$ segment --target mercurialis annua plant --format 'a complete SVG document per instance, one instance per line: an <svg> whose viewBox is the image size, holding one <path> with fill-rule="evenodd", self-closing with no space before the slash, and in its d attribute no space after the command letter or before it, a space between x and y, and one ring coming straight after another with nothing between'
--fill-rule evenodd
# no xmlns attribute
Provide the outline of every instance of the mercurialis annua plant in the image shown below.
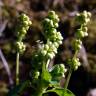
<svg viewBox="0 0 96 96"><path fill-rule="evenodd" d="M61 77L64 77L64 73L66 72L66 68L65 68L64 64L56 64L56 65L51 68L53 69L48 69L48 66L50 62L50 60L54 58L57 53L57 50L60 44L62 44L63 37L62 37L61 33L57 31L57 27L60 25L58 25L59 19L58 15L53 11L49 11L48 14L48 16L44 19L42 23L42 27L44 32L44 36L46 39L46 43L42 44L42 45L39 49L37 53L34 54L36 55L34 55L32 60L33 68L36 69L31 72L34 73L39 72L38 78L35 79L35 82L33 79L32 82L33 86L37 85L37 90L34 90L34 95L32 96L41 96L47 92L48 91L47 88L51 86L52 88L53 86L52 91L54 87L55 89L55 86L60 86L60 81ZM33 78L35 78L34 74L33 76L32 74ZM36 65L33 64L38 64Z"/></svg>
<svg viewBox="0 0 96 96"><path fill-rule="evenodd" d="M32 95L30 96L48 96L48 93L53 92L54 92L59 96L75 96L71 91L67 89L68 85L72 72L73 71L77 70L80 65L81 65L78 57L77 56L78 52L82 46L82 39L86 36L88 36L87 29L88 31L87 24L90 22L91 14L90 12L85 11L76 15L76 19L75 19L77 23L80 27L76 30L74 39L72 43L72 47L74 51L74 53L73 58L69 58L68 62L66 62L68 66L65 66L65 64L56 64L51 67L53 68L49 68L50 61L53 59L58 52L59 45L61 45L63 40L63 38L60 32L58 31L57 31L59 20L60 22L58 15L53 11L49 11L48 14L48 16L43 20L41 26L42 24L43 33L44 37L46 40L41 43L40 47L38 47L36 51L33 52L31 62L31 70L29 74L30 78L30 80L25 80L29 82L28 84L30 84L27 86L31 86L32 90ZM26 46L23 42L23 38L24 39L31 24L31 22L28 16L24 14L21 14L18 19L18 24L15 31L16 33L15 48L17 53L16 62L16 85L19 86L19 54L23 54L26 48ZM68 72L68 75L66 76L66 80L64 84L64 88L63 89L60 85L60 81L62 77L65 78L65 72ZM21 89L20 90L26 89L27 85L22 85ZM17 91L16 95L9 95L12 96L18 96L18 92Z"/></svg>

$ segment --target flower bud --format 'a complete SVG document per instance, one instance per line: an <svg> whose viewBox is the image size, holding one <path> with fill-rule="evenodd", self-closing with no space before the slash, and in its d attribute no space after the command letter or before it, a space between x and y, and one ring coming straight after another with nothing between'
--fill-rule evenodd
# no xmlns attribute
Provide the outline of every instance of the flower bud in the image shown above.
<svg viewBox="0 0 96 96"><path fill-rule="evenodd" d="M15 45L16 45L16 49L19 53L23 53L25 51L26 47L23 43L24 42L21 42L17 41Z"/></svg>
<svg viewBox="0 0 96 96"><path fill-rule="evenodd" d="M57 49L59 45L57 42L54 42L54 45Z"/></svg>
<svg viewBox="0 0 96 96"><path fill-rule="evenodd" d="M46 50L42 50L41 52L44 57L47 53L47 51Z"/></svg>
<svg viewBox="0 0 96 96"><path fill-rule="evenodd" d="M54 66L53 67L50 73L52 74L52 76L56 78L61 77L63 76L64 78L64 74L67 70L64 65L65 64L57 64Z"/></svg>
<svg viewBox="0 0 96 96"><path fill-rule="evenodd" d="M31 21L30 21L28 16L24 14L21 14L18 19L20 19L18 21L19 25L17 27L16 25L16 30L14 30L18 33L16 35L18 40L22 41L22 40L25 36L28 30L30 25L31 25Z"/></svg>
<svg viewBox="0 0 96 96"><path fill-rule="evenodd" d="M74 58L72 61L74 69L75 70L77 70L80 65L81 65L78 58Z"/></svg>
<svg viewBox="0 0 96 96"><path fill-rule="evenodd" d="M81 65L78 58L72 58L74 59L69 59L67 63L70 65L73 70L77 70L80 65Z"/></svg>
<svg viewBox="0 0 96 96"><path fill-rule="evenodd" d="M87 18L88 14L87 15L87 11L83 11L83 13L82 13L85 18Z"/></svg>
<svg viewBox="0 0 96 96"><path fill-rule="evenodd" d="M77 39L78 40L73 40L72 44L73 48L75 51L80 49L82 46L82 41Z"/></svg>
<svg viewBox="0 0 96 96"><path fill-rule="evenodd" d="M78 29L76 33L76 37L79 38L81 38L85 36L83 31L80 29Z"/></svg>
<svg viewBox="0 0 96 96"><path fill-rule="evenodd" d="M51 53L47 53L48 58L53 59L53 58L55 55L52 51Z"/></svg>
<svg viewBox="0 0 96 96"><path fill-rule="evenodd" d="M44 47L45 50L48 50L49 49L49 45L47 43Z"/></svg>
<svg viewBox="0 0 96 96"><path fill-rule="evenodd" d="M90 19L91 17L91 13L89 11L87 14Z"/></svg>
<svg viewBox="0 0 96 96"><path fill-rule="evenodd" d="M37 70L34 74L34 78L37 79L38 79L38 78L40 74L39 70L38 72Z"/></svg>
<svg viewBox="0 0 96 96"><path fill-rule="evenodd" d="M59 22L58 14L57 16L56 13L53 11L49 11L48 16L48 18L52 19L54 22Z"/></svg>

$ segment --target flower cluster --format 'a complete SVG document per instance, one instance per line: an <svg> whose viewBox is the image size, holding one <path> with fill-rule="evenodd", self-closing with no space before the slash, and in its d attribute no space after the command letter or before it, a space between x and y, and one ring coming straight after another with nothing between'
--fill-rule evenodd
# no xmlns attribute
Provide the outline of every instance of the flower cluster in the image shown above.
<svg viewBox="0 0 96 96"><path fill-rule="evenodd" d="M24 43L20 41L16 41L18 42L15 42L17 52L22 53L25 51L26 47Z"/></svg>
<svg viewBox="0 0 96 96"><path fill-rule="evenodd" d="M16 36L17 38L15 46L16 44L16 48L17 52L21 53L25 51L25 47L26 47L23 43L22 41L24 38L31 24L31 22L28 16L24 14L21 14L18 19L19 26L18 24L16 27L16 31L15 29L16 33Z"/></svg>
<svg viewBox="0 0 96 96"><path fill-rule="evenodd" d="M44 54L42 55L52 59L55 55L57 53L57 49L55 45L53 44L51 43L53 42L47 42L47 44L44 44L42 47L41 53Z"/></svg>
<svg viewBox="0 0 96 96"><path fill-rule="evenodd" d="M64 65L65 64L58 64L54 66L53 67L51 70L51 72L50 72L53 78L53 79L58 80L58 79L61 80L58 78L65 77L65 75L64 75L67 70Z"/></svg>
<svg viewBox="0 0 96 96"><path fill-rule="evenodd" d="M47 43L43 45L45 46L42 47L42 49L41 53L45 56L45 55L50 58L52 59L55 55L57 52L57 48L58 48L60 44L62 44L63 37L62 36L60 32L57 32L56 27L57 29L59 20L58 15L55 15L57 14L53 11L50 11L48 14L47 18L45 18L42 24L43 25L43 29L45 33L44 33L47 40Z"/></svg>
<svg viewBox="0 0 96 96"><path fill-rule="evenodd" d="M74 49L75 51L80 49L81 48L80 45L81 47L82 43L81 39L84 37L88 36L87 29L88 31L87 26L88 22L89 23L91 17L91 13L86 11L83 12L79 14L78 12L76 19L76 21L80 23L80 27L81 28L77 29L76 34L76 39L73 44L73 47L75 45ZM75 44L74 45L74 43L75 43ZM79 47L78 47L78 46L79 46Z"/></svg>
<svg viewBox="0 0 96 96"><path fill-rule="evenodd" d="M87 29L88 31L87 26L88 22L89 22L91 17L91 13L86 11L83 12L79 14L80 13L77 14L76 21L80 23L80 27L81 28L77 29L75 36L76 34L76 39L74 40L73 41L72 45L75 52L78 52L79 50L82 46L82 40L81 39L86 36L88 36ZM72 63L74 67L73 67L75 70L79 68L77 67L80 66L80 63L78 58L74 58L70 61L71 62L69 63L74 62Z"/></svg>
<svg viewBox="0 0 96 96"><path fill-rule="evenodd" d="M70 59L68 60L68 64L72 66L70 67L74 70L77 70L80 65L81 65L79 59L77 58L73 58L75 59Z"/></svg>
<svg viewBox="0 0 96 96"><path fill-rule="evenodd" d="M75 50L79 50L81 48L82 42L80 39L75 39L77 40L73 40L72 44L73 42L72 46L73 44L73 49Z"/></svg>
<svg viewBox="0 0 96 96"><path fill-rule="evenodd" d="M41 69L43 71L40 74L42 79L40 80L43 80L43 84L45 82L46 84L46 81L49 87L49 84L55 85L51 83L53 82L57 82L59 85L59 82L62 76L64 77L64 74L66 71L64 64L57 64L50 69L48 67L49 62L50 64L50 59L54 59L53 58L57 52L57 50L60 44L62 44L63 37L62 36L60 32L57 32L56 27L57 29L58 25L59 19L57 15L54 11L50 11L48 14L48 16L46 17L42 23L45 37L46 37L46 43L41 45L39 48L38 52L36 51L37 52L34 56L33 54L32 61L33 59L32 63L32 67L40 72Z"/></svg>

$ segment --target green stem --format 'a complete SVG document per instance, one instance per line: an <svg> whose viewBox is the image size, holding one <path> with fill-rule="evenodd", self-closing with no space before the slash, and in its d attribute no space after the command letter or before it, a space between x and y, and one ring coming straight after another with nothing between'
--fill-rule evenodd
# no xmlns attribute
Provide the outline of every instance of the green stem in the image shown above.
<svg viewBox="0 0 96 96"><path fill-rule="evenodd" d="M16 85L20 84L19 83L19 52L17 52L16 57Z"/></svg>
<svg viewBox="0 0 96 96"><path fill-rule="evenodd" d="M66 90L68 86L70 79L72 73L72 69L70 67L67 79L65 83L64 88Z"/></svg>
<svg viewBox="0 0 96 96"><path fill-rule="evenodd" d="M50 61L50 60L49 58L46 65L46 69L48 69Z"/></svg>
<svg viewBox="0 0 96 96"><path fill-rule="evenodd" d="M78 54L78 50L76 50L75 55L74 53L73 59L76 58L77 54Z"/></svg>
<svg viewBox="0 0 96 96"><path fill-rule="evenodd" d="M67 79L64 86L64 94L67 88L71 77L72 71L71 65L70 67ZM78 54L78 50L77 50L74 55L72 59L76 58L77 54Z"/></svg>
<svg viewBox="0 0 96 96"><path fill-rule="evenodd" d="M45 85L43 83L45 82L42 82L45 70L47 70L46 66L47 68L50 60L51 59L47 60L45 59L45 61L43 61L42 67L42 71L41 76L40 83L38 87L38 90L35 96L42 96L42 95L45 89L46 90L47 89ZM44 64L46 64L46 60L47 61L47 65Z"/></svg>

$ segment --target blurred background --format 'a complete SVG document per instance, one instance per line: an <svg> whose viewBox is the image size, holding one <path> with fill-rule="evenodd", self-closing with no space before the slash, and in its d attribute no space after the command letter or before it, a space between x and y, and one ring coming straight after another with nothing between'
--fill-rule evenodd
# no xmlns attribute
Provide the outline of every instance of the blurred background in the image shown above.
<svg viewBox="0 0 96 96"><path fill-rule="evenodd" d="M65 63L68 58L72 57L72 51L71 44L72 38L74 38L75 29L79 27L74 23L74 21L76 13L86 10L92 13L92 16L91 21L88 26L88 30L89 36L83 39L83 44L81 49L79 53L78 54L78 58L79 56L82 65L77 71L73 72L68 88L77 96L96 96L96 0L0 0L0 96L5 96L15 83L15 60L16 54L13 45L15 38L15 34L14 30L16 25L17 17L22 13L26 13L30 18L32 22L32 25L28 31L28 32L24 41L27 47L26 50L23 55L20 56L20 78L21 82L29 78L30 67L30 63L31 57L33 51L37 49L33 46L35 46L37 40L44 40L44 38L42 32L42 28L41 24L42 20L46 17L49 10L54 10L58 14L60 19L58 31L60 31L63 37L64 37L63 44L59 47L58 52L58 53L52 62L57 63L61 63L61 62ZM62 87L65 79L62 79L61 83ZM30 94L28 95L24 95L26 96L30 96ZM53 63L50 65L51 67ZM54 96L56 95L51 95Z"/></svg>

